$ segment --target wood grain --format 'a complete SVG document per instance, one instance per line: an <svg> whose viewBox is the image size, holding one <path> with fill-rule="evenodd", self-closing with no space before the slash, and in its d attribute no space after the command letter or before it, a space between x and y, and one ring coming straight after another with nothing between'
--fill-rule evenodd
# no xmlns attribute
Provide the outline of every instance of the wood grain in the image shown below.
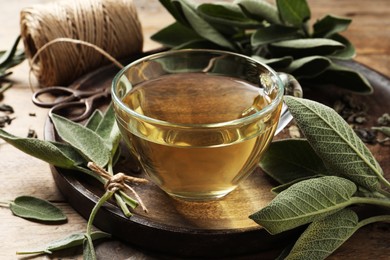
<svg viewBox="0 0 390 260"><path fill-rule="evenodd" d="M52 240L60 238L70 233L84 231L86 221L66 202L56 187L47 164L24 154L0 140L0 175L3 179L0 183L0 200L11 200L20 195L32 195L53 201L65 211L68 217L68 223L59 226L55 225L47 225L31 222L13 216L7 208L0 208L0 230L0 259L19 259L14 253L19 250L34 248ZM390 77L390 6L387 0L356 1L352 0L308 0L312 13L313 20L323 16L328 13L351 17L353 21L348 30L344 34L354 43L357 50L356 60ZM43 134L43 126L46 119L47 110L35 107L31 101L31 93L28 82L28 66L26 62L12 70L13 74L10 78L14 83L12 90L7 91L5 99L1 101L14 107L16 119L4 129L16 135L26 136L29 128L35 129L41 139ZM390 254L389 224L375 224L364 227L360 230L328 259L387 259ZM16 1L0 0L0 5L2 12L0 19L0 49L8 48L14 39L19 33L19 13L20 9L35 3L45 3L53 0L20 0ZM145 50L157 48L158 44L150 41L149 36L161 28L173 21L169 14L160 6L157 0L142 1L136 0L141 20L144 28ZM176 257L162 255L146 251L134 246L115 240L97 244L97 252L100 259L173 259ZM82 259L81 250L68 250L62 253L36 259ZM271 259L278 253L270 251L261 255L261 259ZM254 259L253 255L239 257L241 259ZM34 112L37 116L29 116L29 112Z"/></svg>

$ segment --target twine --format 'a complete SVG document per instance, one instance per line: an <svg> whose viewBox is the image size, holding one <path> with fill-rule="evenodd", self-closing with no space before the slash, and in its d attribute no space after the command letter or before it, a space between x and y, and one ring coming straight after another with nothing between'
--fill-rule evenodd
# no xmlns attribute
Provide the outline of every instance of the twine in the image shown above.
<svg viewBox="0 0 390 260"><path fill-rule="evenodd" d="M103 178L107 180L106 184L105 185L105 189L108 191L115 192L119 190L123 190L123 191L127 190L131 192L136 198L138 202L144 211L147 212L147 210L142 200L136 191L126 183L146 183L149 181L148 180L141 178L132 177L120 172L114 175L109 174L108 172L94 163L93 162L89 162L87 166L93 171Z"/></svg>
<svg viewBox="0 0 390 260"><path fill-rule="evenodd" d="M21 11L21 33L26 55L29 61L31 69L40 84L44 86L59 85L67 85L86 73L110 61L116 63L116 59L125 58L142 51L143 41L142 29L138 17L137 12L132 0L70 0L32 6Z"/></svg>

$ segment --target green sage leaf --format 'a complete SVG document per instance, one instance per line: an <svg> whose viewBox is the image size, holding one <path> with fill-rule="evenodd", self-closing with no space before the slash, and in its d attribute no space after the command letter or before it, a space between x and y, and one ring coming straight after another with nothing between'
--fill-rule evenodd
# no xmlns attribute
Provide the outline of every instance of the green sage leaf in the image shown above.
<svg viewBox="0 0 390 260"><path fill-rule="evenodd" d="M106 144L109 148L111 152L111 155L115 155L114 154L120 142L121 138L121 136L119 128L116 122L114 109L112 103L111 103L105 113L102 119L95 132L104 140Z"/></svg>
<svg viewBox="0 0 390 260"><path fill-rule="evenodd" d="M329 59L325 57L321 56L307 56L309 57L305 57L294 60L285 70L289 73L293 74L296 78L312 78L322 73L323 72L331 65L332 61Z"/></svg>
<svg viewBox="0 0 390 260"><path fill-rule="evenodd" d="M56 251L57 251L83 245L83 242L85 238L85 234L83 233L75 233L77 234L72 234L62 239L53 241L48 244L43 248L35 250L17 252L18 255L33 254L41 254L45 253L50 254ZM110 234L104 232L98 231L94 231L96 232L92 232L91 237L93 240L97 240L103 238L107 238L111 236Z"/></svg>
<svg viewBox="0 0 390 260"><path fill-rule="evenodd" d="M350 24L352 20L348 18L340 17L332 15L327 15L313 24L314 33L313 31L313 37L320 37L327 38L335 34L346 30Z"/></svg>
<svg viewBox="0 0 390 260"><path fill-rule="evenodd" d="M266 44L274 42L276 42L293 39L299 37L299 34L296 28L289 27L281 25L274 24L266 27L257 29L252 35L251 38L251 45L255 47Z"/></svg>
<svg viewBox="0 0 390 260"><path fill-rule="evenodd" d="M310 14L310 9L306 1L307 0L277 0L276 2L280 17L283 22L288 25L291 25L298 28L302 27L303 23L310 19L311 13Z"/></svg>
<svg viewBox="0 0 390 260"><path fill-rule="evenodd" d="M330 39L335 40L341 43L345 46L345 48L337 51L328 56L329 58L336 59L345 60L349 60L355 57L356 55L356 51L354 47L348 39L339 34L335 34L331 36Z"/></svg>
<svg viewBox="0 0 390 260"><path fill-rule="evenodd" d="M103 117L103 116L102 112L98 109L96 109L89 118L85 126L90 129L94 131L96 130L101 121Z"/></svg>
<svg viewBox="0 0 390 260"><path fill-rule="evenodd" d="M83 243L83 259L86 260L95 260L97 259L96 254L94 248L92 237L88 234L85 234L85 237Z"/></svg>
<svg viewBox="0 0 390 260"><path fill-rule="evenodd" d="M81 125L70 120L55 114L51 114L51 118L56 129L59 135L63 140L71 145L81 153L85 156L85 158L96 163L98 166L104 167L108 163L110 156L110 150L105 143L105 141L97 134L93 131Z"/></svg>
<svg viewBox="0 0 390 260"><path fill-rule="evenodd" d="M291 64L291 63L293 60L293 58L289 56L287 56L279 58L267 59L263 57L255 55L252 56L252 58L268 65L273 68L284 68Z"/></svg>
<svg viewBox="0 0 390 260"><path fill-rule="evenodd" d="M356 183L372 191L377 191L380 187L379 177L383 177L383 172L380 166L370 151L347 123L343 120L341 116L331 108L314 101L286 96L285 101L291 113L302 131L314 150L320 157L328 169L337 174L354 181Z"/></svg>
<svg viewBox="0 0 390 260"><path fill-rule="evenodd" d="M358 224L358 217L356 213L349 209L344 209L339 211L320 220L311 223L299 238L292 249L289 254L285 259L288 260L313 259L325 259L333 252L343 244L346 240L350 238L359 227Z"/></svg>
<svg viewBox="0 0 390 260"><path fill-rule="evenodd" d="M12 61L14 57L17 52L17 48L21 38L21 36L19 35L14 42L12 47L3 53L0 58L0 67L6 67L6 68L10 67L10 64L12 64ZM24 56L23 54L23 58L24 60Z"/></svg>
<svg viewBox="0 0 390 260"><path fill-rule="evenodd" d="M164 28L153 35L152 34L151 39L162 44L167 47L176 48L181 45L190 41L200 40L204 39L201 37L196 33L192 30L185 26L179 23L176 22Z"/></svg>
<svg viewBox="0 0 390 260"><path fill-rule="evenodd" d="M333 54L337 51L346 48L343 44L337 41L329 39L317 38L309 38L307 39L298 39L288 40L272 43L269 45L269 49L272 54L277 57L290 55L297 58L309 56L324 56Z"/></svg>
<svg viewBox="0 0 390 260"><path fill-rule="evenodd" d="M321 84L332 84L344 89L363 94L369 94L373 93L373 88L370 83L363 75L356 71L345 66L339 65L333 62L324 72L316 76L313 80L315 82L321 82Z"/></svg>
<svg viewBox="0 0 390 260"><path fill-rule="evenodd" d="M281 24L278 11L276 7L266 1L262 0L237 0L233 2L239 5L245 14L249 17L253 19L255 19L261 22L265 20L266 21L273 24Z"/></svg>
<svg viewBox="0 0 390 260"><path fill-rule="evenodd" d="M204 18L204 19L212 24L218 24L226 26L235 26L240 28L251 29L258 28L261 24L261 23L246 16L238 5L229 3L218 2L216 3L205 3L198 6L197 10L200 16Z"/></svg>
<svg viewBox="0 0 390 260"><path fill-rule="evenodd" d="M325 176L323 177L315 178L302 181L295 184L280 193L264 208L250 216L252 220L261 225L271 234L276 234L317 220L334 213L347 206L351 203L352 196L357 190L356 185L352 182L343 178L335 176Z"/></svg>
<svg viewBox="0 0 390 260"><path fill-rule="evenodd" d="M320 158L306 140L302 139L288 139L284 140L280 140L272 142L267 151L262 158L259 165L261 169L278 182L282 184L288 183L297 179L316 176L317 175L327 175L328 171Z"/></svg>
<svg viewBox="0 0 390 260"><path fill-rule="evenodd" d="M177 22L185 26L190 26L185 17L182 11L181 12L180 4L174 4L176 3L172 0L159 0L159 1L165 8L175 19Z"/></svg>
<svg viewBox="0 0 390 260"><path fill-rule="evenodd" d="M70 146L70 145L58 143L57 142L45 141L39 139L33 138L24 138L15 136L1 129L0 130L0 137L7 142L25 153L42 160L50 164L63 168L70 169L74 169L78 165L80 165L85 162L80 155L77 150Z"/></svg>
<svg viewBox="0 0 390 260"><path fill-rule="evenodd" d="M231 50L235 50L235 48L230 41L229 41L221 34L215 29L197 13L195 4L189 0L173 0L180 5L182 10L187 20L191 26L194 31L202 37L214 43L223 47Z"/></svg>
<svg viewBox="0 0 390 260"><path fill-rule="evenodd" d="M63 212L58 208L49 202L41 199L29 196L19 196L14 201L10 203L10 209L14 215L24 218L43 221L56 222L63 221L67 219Z"/></svg>

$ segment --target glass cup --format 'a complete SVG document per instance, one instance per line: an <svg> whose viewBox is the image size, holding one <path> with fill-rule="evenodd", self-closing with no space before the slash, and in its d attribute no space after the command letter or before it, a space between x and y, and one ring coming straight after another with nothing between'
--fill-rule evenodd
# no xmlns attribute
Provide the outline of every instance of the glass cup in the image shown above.
<svg viewBox="0 0 390 260"><path fill-rule="evenodd" d="M297 82L283 74L282 78L268 66L246 56L225 51L194 49L162 52L142 58L129 64L115 76L112 86L112 96L117 122L123 137L132 153L138 160L149 178L164 191L173 197L195 201L203 201L220 198L232 191L255 169L274 135L278 125L283 105L284 86Z"/></svg>

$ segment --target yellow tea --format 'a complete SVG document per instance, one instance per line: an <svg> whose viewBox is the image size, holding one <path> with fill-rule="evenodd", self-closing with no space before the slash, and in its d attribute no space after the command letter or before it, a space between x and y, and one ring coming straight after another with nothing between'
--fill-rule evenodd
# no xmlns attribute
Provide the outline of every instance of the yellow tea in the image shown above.
<svg viewBox="0 0 390 260"><path fill-rule="evenodd" d="M264 93L263 89L242 80L225 76L211 75L203 73L180 73L161 76L155 79L145 81L136 86L121 99L123 103L137 113L153 119L149 120L133 117L129 114L119 110L118 122L125 139L131 150L136 155L147 174L156 184L169 194L177 197L195 200L203 200L222 197L234 189L242 179L249 175L253 171L274 134L280 113L281 103L272 111L268 112L263 116L251 119L252 115L269 104L273 98L274 93ZM245 124L238 120L247 117ZM155 123L154 119L161 120Z"/></svg>

